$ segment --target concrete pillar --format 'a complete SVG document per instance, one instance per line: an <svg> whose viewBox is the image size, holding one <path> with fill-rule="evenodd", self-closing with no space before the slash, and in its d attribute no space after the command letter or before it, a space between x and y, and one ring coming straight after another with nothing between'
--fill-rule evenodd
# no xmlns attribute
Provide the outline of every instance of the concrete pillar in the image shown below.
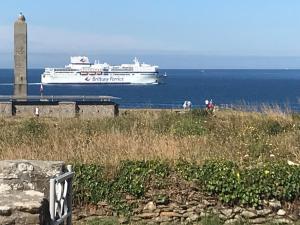
<svg viewBox="0 0 300 225"><path fill-rule="evenodd" d="M27 25L25 21L25 17L21 14L20 14L17 21L15 22L14 27L14 64L15 62L14 69L14 96L17 97L21 97L22 99L26 99L27 95Z"/></svg>

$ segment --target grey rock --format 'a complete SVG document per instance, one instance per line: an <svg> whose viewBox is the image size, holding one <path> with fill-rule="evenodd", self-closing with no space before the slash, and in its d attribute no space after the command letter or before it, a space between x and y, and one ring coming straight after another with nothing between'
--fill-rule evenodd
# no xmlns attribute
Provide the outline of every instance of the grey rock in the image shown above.
<svg viewBox="0 0 300 225"><path fill-rule="evenodd" d="M271 220L267 217L262 217L258 218L252 219L250 221L251 224L264 224L270 221Z"/></svg>
<svg viewBox="0 0 300 225"><path fill-rule="evenodd" d="M185 214L187 211L188 210L184 210L180 209L182 210L174 210L174 212L181 214Z"/></svg>
<svg viewBox="0 0 300 225"><path fill-rule="evenodd" d="M231 225L236 224L240 221L237 219L230 219L225 221L224 225Z"/></svg>
<svg viewBox="0 0 300 225"><path fill-rule="evenodd" d="M279 216L283 216L286 215L286 211L282 209L279 209L277 212L278 217Z"/></svg>
<svg viewBox="0 0 300 225"><path fill-rule="evenodd" d="M0 184L0 194L4 194L9 191L11 190L11 186L7 184Z"/></svg>
<svg viewBox="0 0 300 225"><path fill-rule="evenodd" d="M26 215L25 224L32 225L36 224L36 225L40 224L41 220L40 222L40 215L38 214L28 214L30 215Z"/></svg>
<svg viewBox="0 0 300 225"><path fill-rule="evenodd" d="M203 202L202 203L207 207L211 206L215 206L216 204L216 202L214 201L209 201L205 199L201 201Z"/></svg>
<svg viewBox="0 0 300 225"><path fill-rule="evenodd" d="M175 209L179 209L179 208L178 204L174 203L171 203L167 206L171 209L174 210Z"/></svg>
<svg viewBox="0 0 300 225"><path fill-rule="evenodd" d="M200 216L196 214L193 214L191 215L187 218L186 219L187 224L188 223L192 223L198 221L200 218Z"/></svg>
<svg viewBox="0 0 300 225"><path fill-rule="evenodd" d="M237 219L238 221L242 221L243 218L238 214L234 216L234 219Z"/></svg>
<svg viewBox="0 0 300 225"><path fill-rule="evenodd" d="M5 160L0 162L0 193L4 186L9 186L14 190L36 190L44 193L48 195L49 191L49 179L54 176L63 173L64 167L64 163L59 161L60 162L54 161L46 161L24 160Z"/></svg>
<svg viewBox="0 0 300 225"><path fill-rule="evenodd" d="M16 161L18 160L6 160L0 162L0 224L7 224L19 225L23 224L34 225L41 224L41 220L45 220L50 210L45 207L44 202L45 199L49 193L49 179L54 176L62 173L64 169L64 162L35 161L25 160Z"/></svg>
<svg viewBox="0 0 300 225"><path fill-rule="evenodd" d="M160 225L170 225L170 222L161 222Z"/></svg>
<svg viewBox="0 0 300 225"><path fill-rule="evenodd" d="M187 218L189 217L190 213L186 212L187 213L182 214L182 217Z"/></svg>
<svg viewBox="0 0 300 225"><path fill-rule="evenodd" d="M251 211L245 210L243 212L242 210L241 216L247 219L256 218L257 216L257 214Z"/></svg>
<svg viewBox="0 0 300 225"><path fill-rule="evenodd" d="M131 221L141 221L142 220L141 216L140 218L138 214L137 216L133 216L131 217Z"/></svg>
<svg viewBox="0 0 300 225"><path fill-rule="evenodd" d="M233 212L234 213L239 213L243 211L243 209L241 207L237 206L238 207L234 207Z"/></svg>
<svg viewBox="0 0 300 225"><path fill-rule="evenodd" d="M199 220L200 216L196 214L193 214L188 217L190 220L190 221L194 221L192 222Z"/></svg>
<svg viewBox="0 0 300 225"><path fill-rule="evenodd" d="M185 204L192 206L195 206L199 204L199 202L195 201L190 201Z"/></svg>
<svg viewBox="0 0 300 225"><path fill-rule="evenodd" d="M156 206L154 202L152 201L150 202L148 202L145 206L143 210L147 210L151 212L154 212L152 211L156 210L157 207Z"/></svg>
<svg viewBox="0 0 300 225"><path fill-rule="evenodd" d="M19 163L17 166L17 169L21 172L27 171L27 164L23 163Z"/></svg>
<svg viewBox="0 0 300 225"><path fill-rule="evenodd" d="M156 209L152 212L156 213L160 213L161 211L161 209Z"/></svg>
<svg viewBox="0 0 300 225"><path fill-rule="evenodd" d="M144 213L137 215L137 216L143 219L149 219L154 218L160 215L158 214L160 213Z"/></svg>
<svg viewBox="0 0 300 225"><path fill-rule="evenodd" d="M226 216L220 213L219 215L218 213L218 217L222 220L227 220L232 218L229 218Z"/></svg>
<svg viewBox="0 0 300 225"><path fill-rule="evenodd" d="M162 217L181 217L181 214L180 214L173 212L161 212L160 215Z"/></svg>
<svg viewBox="0 0 300 225"><path fill-rule="evenodd" d="M220 211L226 218L230 218L233 214L233 209L229 209L231 208L227 209L221 209Z"/></svg>
<svg viewBox="0 0 300 225"><path fill-rule="evenodd" d="M3 225L15 225L16 223L16 219L17 218L13 217L0 216L0 224Z"/></svg>
<svg viewBox="0 0 300 225"><path fill-rule="evenodd" d="M207 207L206 206L205 204L201 204L201 203L197 205L198 210L199 209L203 209Z"/></svg>
<svg viewBox="0 0 300 225"><path fill-rule="evenodd" d="M273 211L272 210L268 208L263 208L265 209L257 210L256 212L258 216L265 216L271 214Z"/></svg>
<svg viewBox="0 0 300 225"><path fill-rule="evenodd" d="M196 210L196 206L194 206L189 208L188 207L187 212L194 212Z"/></svg>
<svg viewBox="0 0 300 225"><path fill-rule="evenodd" d="M172 221L173 219L170 217L162 216L158 216L160 217L155 218L155 221L159 223L168 222Z"/></svg>
<svg viewBox="0 0 300 225"><path fill-rule="evenodd" d="M11 207L7 206L0 206L0 216L10 216L12 213L12 211Z"/></svg>
<svg viewBox="0 0 300 225"><path fill-rule="evenodd" d="M272 220L272 223L279 224L293 224L293 221L290 220L285 218L279 218Z"/></svg>
<svg viewBox="0 0 300 225"><path fill-rule="evenodd" d="M280 201L275 200L271 200L270 202L269 200L269 205L273 210L277 210L281 208L282 206Z"/></svg>

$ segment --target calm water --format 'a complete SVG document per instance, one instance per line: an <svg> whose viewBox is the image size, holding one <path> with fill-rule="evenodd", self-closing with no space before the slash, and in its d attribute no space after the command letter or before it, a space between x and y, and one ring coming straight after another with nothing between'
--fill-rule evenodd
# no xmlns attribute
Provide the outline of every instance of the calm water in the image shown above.
<svg viewBox="0 0 300 225"><path fill-rule="evenodd" d="M229 104L238 105L244 103L251 105L267 104L270 105L276 104L282 106L288 106L294 110L300 111L300 70L161 70L162 75L165 71L168 75L164 84L158 85L144 85L140 86L134 85L50 85L44 86L44 95L108 95L121 98L118 102L122 108L132 107L137 108L145 107L150 108L177 108L182 106L184 100L190 100L195 107L203 106L205 99L212 99L218 105ZM13 70L0 69L0 95L12 95ZM28 77L30 85L29 90L29 95L39 95L40 85L40 74L44 71L39 69L30 69Z"/></svg>

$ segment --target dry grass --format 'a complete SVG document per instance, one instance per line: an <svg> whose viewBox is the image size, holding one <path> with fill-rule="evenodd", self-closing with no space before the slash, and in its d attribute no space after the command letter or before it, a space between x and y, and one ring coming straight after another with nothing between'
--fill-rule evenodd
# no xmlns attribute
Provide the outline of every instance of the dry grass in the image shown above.
<svg viewBox="0 0 300 225"><path fill-rule="evenodd" d="M300 162L300 116L272 109L265 109L262 113L235 111L218 111L215 116L206 116L201 112L182 114L163 111L128 111L113 119L103 119L87 121L73 119L65 120L43 119L0 119L0 160L11 159L61 160L69 162L99 163L106 166L117 166L120 161L128 159L133 160L143 160L160 159L174 162L180 159L202 163L208 159L222 159L233 160L241 164L246 164L254 162L273 160L288 160Z"/></svg>

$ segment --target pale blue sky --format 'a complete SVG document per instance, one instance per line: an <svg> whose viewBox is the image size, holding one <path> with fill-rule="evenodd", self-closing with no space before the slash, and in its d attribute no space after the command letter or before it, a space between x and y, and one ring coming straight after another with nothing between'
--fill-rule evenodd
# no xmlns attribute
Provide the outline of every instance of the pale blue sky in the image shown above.
<svg viewBox="0 0 300 225"><path fill-rule="evenodd" d="M300 68L300 0L105 0L25 0L11 0L2 2L0 12L0 68L12 67L13 22L17 19L18 12L22 11L26 17L28 23L29 53L29 67L61 66L67 64L71 55L88 55L92 60L97 59L113 64L127 62L136 55L146 62L157 64L164 68Z"/></svg>

